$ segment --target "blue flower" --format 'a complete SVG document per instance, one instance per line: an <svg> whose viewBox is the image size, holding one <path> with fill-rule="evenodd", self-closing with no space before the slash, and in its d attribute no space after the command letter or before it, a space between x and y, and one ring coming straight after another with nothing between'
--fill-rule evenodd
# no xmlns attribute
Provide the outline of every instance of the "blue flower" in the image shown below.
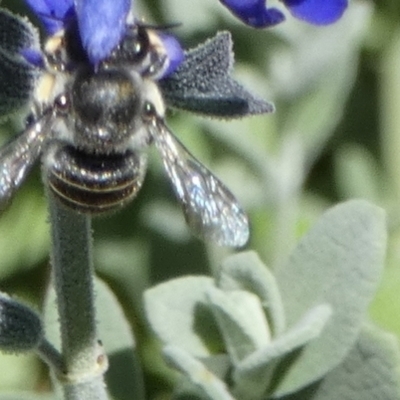
<svg viewBox="0 0 400 400"><path fill-rule="evenodd" d="M222 4L229 8L232 13L246 24L258 28L262 28L275 25L281 22L285 19L284 14L276 8L267 8L264 0L219 0Z"/></svg>
<svg viewBox="0 0 400 400"><path fill-rule="evenodd" d="M68 24L75 20L77 21L81 40L90 61L95 65L108 56L114 47L116 47L124 35L126 26L126 20L131 4L131 0L25 0L28 4L41 20L46 30L49 34L53 34L62 29L68 27Z"/></svg>
<svg viewBox="0 0 400 400"><path fill-rule="evenodd" d="M73 0L25 0L26 2L41 20L45 28L48 33L53 34L60 30L64 27L67 20L73 16Z"/></svg>
<svg viewBox="0 0 400 400"><path fill-rule="evenodd" d="M42 52L39 50L31 47L29 48L24 48L20 50L20 55L30 64L36 67L41 69L45 67L45 63Z"/></svg>
<svg viewBox="0 0 400 400"><path fill-rule="evenodd" d="M348 0L281 0L294 17L315 25L325 25L330 24L336 21L341 17L348 5ZM272 7L267 7L266 0L219 0L224 5L237 17L245 23L256 28L263 28L273 26L282 22L285 18L284 14L279 9Z"/></svg>
<svg viewBox="0 0 400 400"><path fill-rule="evenodd" d="M163 78L169 75L177 69L181 65L185 58L183 49L178 41L174 36L168 34L161 33L159 36L167 53L168 57L168 64L162 75Z"/></svg>
<svg viewBox="0 0 400 400"><path fill-rule="evenodd" d="M80 34L83 46L85 49L91 62L95 64L108 56L115 46L116 47L125 33L126 25L126 19L131 6L131 0L75 0L75 10L77 17Z"/></svg>
<svg viewBox="0 0 400 400"><path fill-rule="evenodd" d="M111 52L120 42L126 32L128 14L131 8L131 0L26 0L27 3L41 20L48 34L53 34L63 29L76 29L77 25L82 45L91 63L96 65L109 56ZM183 51L176 39L170 36L161 36L167 52L169 64L164 76L174 71L183 60ZM26 59L32 63L37 64L36 55L26 52Z"/></svg>

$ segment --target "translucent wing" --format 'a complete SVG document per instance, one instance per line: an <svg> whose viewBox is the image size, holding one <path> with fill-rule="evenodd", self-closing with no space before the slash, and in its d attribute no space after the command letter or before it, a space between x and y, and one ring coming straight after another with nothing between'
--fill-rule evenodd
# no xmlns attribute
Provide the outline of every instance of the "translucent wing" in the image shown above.
<svg viewBox="0 0 400 400"><path fill-rule="evenodd" d="M236 247L243 246L248 241L249 229L247 217L233 195L220 180L194 158L178 139L172 134L161 119L153 118L149 128L156 146L161 153L165 168L173 184L176 193L182 205L187 222L198 236L210 239L221 245Z"/></svg>
<svg viewBox="0 0 400 400"><path fill-rule="evenodd" d="M4 209L8 202L20 185L32 166L39 156L41 152L45 138L48 134L52 120L52 114L48 112L38 120L30 125L30 127L2 148L0 150L0 211Z"/></svg>

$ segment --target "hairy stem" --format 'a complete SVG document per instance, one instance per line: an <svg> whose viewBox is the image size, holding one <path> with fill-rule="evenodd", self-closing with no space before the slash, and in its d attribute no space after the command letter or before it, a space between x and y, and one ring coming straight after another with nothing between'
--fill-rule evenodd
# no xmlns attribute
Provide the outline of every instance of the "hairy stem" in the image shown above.
<svg viewBox="0 0 400 400"><path fill-rule="evenodd" d="M59 352L48 340L44 338L36 350L36 352L41 359L45 362L56 375L60 375L64 373L64 366L62 358Z"/></svg>
<svg viewBox="0 0 400 400"><path fill-rule="evenodd" d="M92 255L91 218L61 206L53 196L49 194L52 243L52 259L53 275L56 294L61 334L61 350L64 369L64 374L58 377L60 382L63 386L64 399L69 400L107 399L103 377L107 363L106 358L98 341L95 314L93 281L94 273Z"/></svg>

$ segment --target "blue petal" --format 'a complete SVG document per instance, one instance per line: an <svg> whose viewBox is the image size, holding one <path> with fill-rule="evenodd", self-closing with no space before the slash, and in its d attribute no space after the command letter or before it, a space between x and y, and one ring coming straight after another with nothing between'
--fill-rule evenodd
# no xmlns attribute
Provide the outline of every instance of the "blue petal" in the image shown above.
<svg viewBox="0 0 400 400"><path fill-rule="evenodd" d="M333 23L341 17L348 5L348 0L283 0L284 4L288 7L293 16L297 18L316 25L325 25Z"/></svg>
<svg viewBox="0 0 400 400"><path fill-rule="evenodd" d="M90 61L95 65L108 56L115 46L116 47L124 35L126 27L126 19L131 6L131 0L74 0L81 39Z"/></svg>
<svg viewBox="0 0 400 400"><path fill-rule="evenodd" d="M266 8L266 0L220 0L220 2L228 8L232 13L246 24L258 28L264 28L278 24L285 19L284 14L276 8Z"/></svg>
<svg viewBox="0 0 400 400"><path fill-rule="evenodd" d="M168 65L166 69L163 73L162 78L166 77L175 71L184 60L184 52L178 40L174 36L162 33L159 33L159 37L163 44L166 50L168 59Z"/></svg>
<svg viewBox="0 0 400 400"><path fill-rule="evenodd" d="M21 49L20 53L27 62L36 67L40 68L44 68L44 61L43 54L38 50L30 48L27 48L22 50Z"/></svg>
<svg viewBox="0 0 400 400"><path fill-rule="evenodd" d="M73 0L25 0L28 5L37 16L39 17L48 33L53 34L58 31L64 28L66 20L73 14Z"/></svg>

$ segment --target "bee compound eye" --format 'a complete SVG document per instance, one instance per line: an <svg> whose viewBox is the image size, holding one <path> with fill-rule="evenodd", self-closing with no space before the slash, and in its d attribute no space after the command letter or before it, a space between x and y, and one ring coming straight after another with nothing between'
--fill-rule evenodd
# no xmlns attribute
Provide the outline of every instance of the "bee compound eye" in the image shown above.
<svg viewBox="0 0 400 400"><path fill-rule="evenodd" d="M25 119L24 126L25 124L25 128L27 128L33 124L35 122L36 118L34 114L32 113L31 113L27 115Z"/></svg>
<svg viewBox="0 0 400 400"><path fill-rule="evenodd" d="M122 52L127 56L134 61L141 61L146 55L149 49L149 39L146 30L140 27L135 27L126 38L122 41L121 48Z"/></svg>
<svg viewBox="0 0 400 400"><path fill-rule="evenodd" d="M147 120L148 121L157 117L157 113L155 105L151 102L149 101L145 101L143 107L143 119Z"/></svg>
<svg viewBox="0 0 400 400"><path fill-rule="evenodd" d="M67 96L64 94L60 94L55 100L54 104L58 111L65 112L69 109L69 102Z"/></svg>

